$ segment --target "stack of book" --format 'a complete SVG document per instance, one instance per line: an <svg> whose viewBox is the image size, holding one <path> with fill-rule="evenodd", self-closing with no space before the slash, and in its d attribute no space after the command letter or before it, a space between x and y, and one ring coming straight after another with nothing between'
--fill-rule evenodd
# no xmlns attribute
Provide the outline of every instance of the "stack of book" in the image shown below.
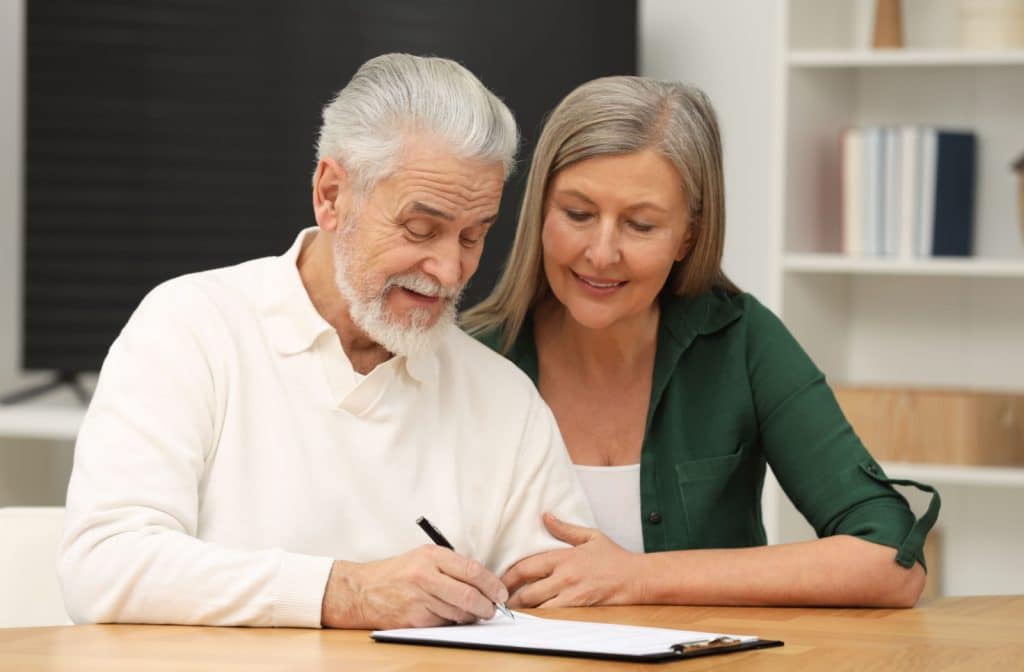
<svg viewBox="0 0 1024 672"><path fill-rule="evenodd" d="M842 245L844 254L860 257L916 258L938 256L968 256L972 253L977 139L973 132L952 131L917 125L853 127L845 129L841 138L843 211Z"/></svg>

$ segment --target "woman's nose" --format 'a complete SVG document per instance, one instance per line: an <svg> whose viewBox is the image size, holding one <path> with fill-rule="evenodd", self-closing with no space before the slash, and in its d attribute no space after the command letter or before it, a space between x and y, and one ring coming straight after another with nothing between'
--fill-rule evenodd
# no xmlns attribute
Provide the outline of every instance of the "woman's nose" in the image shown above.
<svg viewBox="0 0 1024 672"><path fill-rule="evenodd" d="M613 222L601 222L588 244L585 255L588 261L596 268L601 268L613 265L620 260L621 254L618 229Z"/></svg>

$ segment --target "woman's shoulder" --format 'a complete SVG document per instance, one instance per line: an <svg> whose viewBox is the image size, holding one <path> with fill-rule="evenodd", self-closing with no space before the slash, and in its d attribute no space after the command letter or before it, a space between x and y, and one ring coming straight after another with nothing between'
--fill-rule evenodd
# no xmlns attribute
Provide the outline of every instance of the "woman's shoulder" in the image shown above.
<svg viewBox="0 0 1024 672"><path fill-rule="evenodd" d="M731 292L721 288L715 288L700 294L689 296L670 295L662 298L661 305L665 321L671 329L680 333L693 332L699 335L708 335L724 331L733 334L744 331L751 323L759 325L774 318L774 314L753 295L746 292Z"/></svg>
<svg viewBox="0 0 1024 672"><path fill-rule="evenodd" d="M504 333L500 328L491 328L482 331L472 332L468 332L471 337L483 344L492 350L500 353L500 345L502 341Z"/></svg>

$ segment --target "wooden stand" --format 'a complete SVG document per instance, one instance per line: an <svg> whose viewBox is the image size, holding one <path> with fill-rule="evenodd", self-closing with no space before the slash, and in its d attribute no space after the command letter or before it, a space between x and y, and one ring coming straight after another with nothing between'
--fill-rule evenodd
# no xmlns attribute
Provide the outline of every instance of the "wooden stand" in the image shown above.
<svg viewBox="0 0 1024 672"><path fill-rule="evenodd" d="M902 24L902 11L901 0L876 0L873 39L874 48L890 49L895 48L900 48L904 47Z"/></svg>

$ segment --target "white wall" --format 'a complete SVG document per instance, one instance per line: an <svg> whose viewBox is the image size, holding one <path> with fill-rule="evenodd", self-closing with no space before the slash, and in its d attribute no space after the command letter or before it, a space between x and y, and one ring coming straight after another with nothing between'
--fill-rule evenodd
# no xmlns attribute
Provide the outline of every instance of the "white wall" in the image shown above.
<svg viewBox="0 0 1024 672"><path fill-rule="evenodd" d="M24 17L24 0L0 0L0 395L20 382L18 372L20 341L21 226L22 206L21 173L23 152L22 135Z"/></svg>
<svg viewBox="0 0 1024 672"><path fill-rule="evenodd" d="M22 208L23 117L24 24L25 0L0 0L0 395L45 379L47 374L25 375L20 370ZM62 504L71 467L72 448L70 443L58 441L6 439L0 439L0 506Z"/></svg>
<svg viewBox="0 0 1024 672"><path fill-rule="evenodd" d="M774 256L779 248L771 223L779 204L775 195L782 192L775 187L781 147L776 133L778 114L776 90L785 31L783 3L778 0L728 0L720 3L697 0L640 0L640 74L657 78L679 80L700 87L709 95L718 113L723 137L726 192L727 231L724 264L726 272L743 289L749 291L776 311L779 305Z"/></svg>

